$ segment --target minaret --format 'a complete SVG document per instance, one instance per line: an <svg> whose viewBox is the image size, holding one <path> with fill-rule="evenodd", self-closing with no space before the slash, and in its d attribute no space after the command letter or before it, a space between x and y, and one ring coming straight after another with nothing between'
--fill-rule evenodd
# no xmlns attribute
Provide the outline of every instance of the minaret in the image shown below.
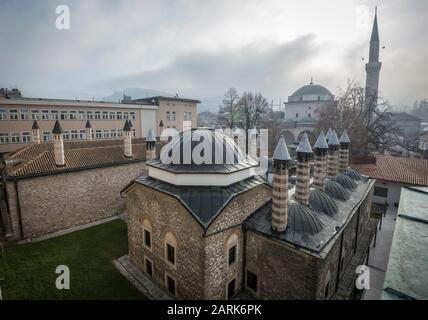
<svg viewBox="0 0 428 320"><path fill-rule="evenodd" d="M32 127L32 139L33 143L40 144L41 140L40 133L41 131L39 126L36 120L34 120Z"/></svg>
<svg viewBox="0 0 428 320"><path fill-rule="evenodd" d="M295 200L307 206L309 202L309 194L310 172L310 159L312 152L312 150L306 133L304 133L301 138L298 146L296 150L297 154L297 172L296 177Z"/></svg>
<svg viewBox="0 0 428 320"><path fill-rule="evenodd" d="M281 232L286 230L288 219L288 163L291 159L284 137L281 135L273 155L273 179L272 184L273 188L272 201L272 228L274 231Z"/></svg>
<svg viewBox="0 0 428 320"><path fill-rule="evenodd" d="M315 151L314 172L314 179L313 186L323 191L325 190L325 180L327 168L327 157L328 145L323 131L322 130L314 146Z"/></svg>
<svg viewBox="0 0 428 320"><path fill-rule="evenodd" d="M92 141L93 137L92 136L92 131L91 124L89 120L88 119L85 126L85 130L86 140L88 141Z"/></svg>
<svg viewBox="0 0 428 320"><path fill-rule="evenodd" d="M342 134L339 141L340 145L339 158L339 171L342 172L346 171L347 167L348 167L349 157L349 148L350 140L348 135L346 129L345 129Z"/></svg>
<svg viewBox="0 0 428 320"><path fill-rule="evenodd" d="M150 128L146 138L146 161L152 160L156 158L156 140L153 134L151 129Z"/></svg>
<svg viewBox="0 0 428 320"><path fill-rule="evenodd" d="M331 134L329 135L328 144L329 149L327 167L327 177L331 179L336 179L337 174L338 170L338 155L339 141L336 133L335 130L331 130Z"/></svg>
<svg viewBox="0 0 428 320"><path fill-rule="evenodd" d="M370 42L369 57L369 62L365 65L366 73L365 96L365 104L369 111L369 116L368 123L371 123L372 119L373 108L377 105L378 93L379 79L379 75L381 67L381 62L379 62L379 37L377 19L377 7L375 8L375 14Z"/></svg>
<svg viewBox="0 0 428 320"><path fill-rule="evenodd" d="M57 119L54 126L54 127L52 131L53 135L54 147L54 154L55 162L57 166L65 166L64 147L63 139L62 135L63 131L59 121Z"/></svg>
<svg viewBox="0 0 428 320"><path fill-rule="evenodd" d="M128 119L127 121L126 119L125 124L123 129L124 147L124 153L125 157L130 158L132 157L132 129Z"/></svg>

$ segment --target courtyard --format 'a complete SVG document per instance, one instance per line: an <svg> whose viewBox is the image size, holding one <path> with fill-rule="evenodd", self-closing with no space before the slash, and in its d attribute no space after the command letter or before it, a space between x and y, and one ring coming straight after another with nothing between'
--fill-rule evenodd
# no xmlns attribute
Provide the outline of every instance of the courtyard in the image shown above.
<svg viewBox="0 0 428 320"><path fill-rule="evenodd" d="M117 271L112 262L115 259L128 253L127 227L125 222L119 219L113 221L44 241L20 245L10 246L1 249L0 256L0 286L3 299L7 300L14 299L131 299L146 299L130 282ZM54 284L59 275L54 272L59 265L65 265L69 267L70 273L70 290L58 290Z"/></svg>

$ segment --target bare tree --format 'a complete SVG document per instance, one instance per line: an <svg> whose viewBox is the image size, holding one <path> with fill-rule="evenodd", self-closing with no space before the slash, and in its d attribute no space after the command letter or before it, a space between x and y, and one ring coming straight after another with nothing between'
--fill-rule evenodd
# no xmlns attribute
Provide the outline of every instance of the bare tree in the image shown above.
<svg viewBox="0 0 428 320"><path fill-rule="evenodd" d="M230 128L234 128L236 124L238 118L238 114L237 105L239 98L239 96L235 88L232 87L227 90L225 94L223 99L222 104L219 108L218 117L218 122Z"/></svg>
<svg viewBox="0 0 428 320"><path fill-rule="evenodd" d="M391 112L391 107L386 100L379 98L377 100L365 101L364 96L364 89L357 84L351 82L340 96L337 104L324 107L320 109L320 129L327 130L330 126L340 132L347 128L351 141L351 155L358 156L362 156L377 152L383 153L396 143L397 140L398 128L390 116Z"/></svg>

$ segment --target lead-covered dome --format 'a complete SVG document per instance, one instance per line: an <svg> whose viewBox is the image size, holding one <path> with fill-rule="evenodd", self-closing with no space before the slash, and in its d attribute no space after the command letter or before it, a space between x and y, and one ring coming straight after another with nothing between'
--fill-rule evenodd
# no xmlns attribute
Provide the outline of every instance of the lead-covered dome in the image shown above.
<svg viewBox="0 0 428 320"><path fill-rule="evenodd" d="M325 184L325 190L327 194L336 199L344 201L349 199L350 197L349 193L337 182L331 179L327 178L326 177Z"/></svg>
<svg viewBox="0 0 428 320"><path fill-rule="evenodd" d="M288 226L295 231L298 232L313 234L318 233L322 229L324 224L318 215L308 207L296 201L290 201L288 209Z"/></svg>
<svg viewBox="0 0 428 320"><path fill-rule="evenodd" d="M330 216L333 216L338 211L338 207L335 201L328 194L318 189L314 188L310 190L309 200L309 204L312 209L316 211L322 212Z"/></svg>
<svg viewBox="0 0 428 320"><path fill-rule="evenodd" d="M334 100L334 96L328 89L321 85L313 84L311 81L311 83L302 87L297 90L288 98L289 102L300 101L305 101L330 100L330 101Z"/></svg>

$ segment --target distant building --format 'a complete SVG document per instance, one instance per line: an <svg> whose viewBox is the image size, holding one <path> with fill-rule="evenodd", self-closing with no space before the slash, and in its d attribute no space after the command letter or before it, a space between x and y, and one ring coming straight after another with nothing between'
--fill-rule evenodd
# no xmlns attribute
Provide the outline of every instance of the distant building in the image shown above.
<svg viewBox="0 0 428 320"><path fill-rule="evenodd" d="M415 116L409 114L405 112L391 113L391 117L399 129L399 134L406 139L417 139L422 131L421 124L422 120Z"/></svg>
<svg viewBox="0 0 428 320"><path fill-rule="evenodd" d="M17 98L21 98L22 96L21 91L16 88L12 89L2 88L0 88L0 99Z"/></svg>
<svg viewBox="0 0 428 320"><path fill-rule="evenodd" d="M365 163L359 164L355 163L351 164L352 167L362 174L370 177L376 179L376 183L374 189L373 203L383 204L387 203L389 205L398 206L400 199L401 191L403 186L428 186L428 160L412 158L398 157L383 155L378 155L369 163Z"/></svg>
<svg viewBox="0 0 428 320"><path fill-rule="evenodd" d="M428 236L428 188L404 187L402 193L400 204L398 209L392 244L385 276L384 287L381 300L428 300Z"/></svg>
<svg viewBox="0 0 428 320"><path fill-rule="evenodd" d="M422 158L428 160L428 133L426 133L426 134L420 137L419 145L418 148L420 152Z"/></svg>

